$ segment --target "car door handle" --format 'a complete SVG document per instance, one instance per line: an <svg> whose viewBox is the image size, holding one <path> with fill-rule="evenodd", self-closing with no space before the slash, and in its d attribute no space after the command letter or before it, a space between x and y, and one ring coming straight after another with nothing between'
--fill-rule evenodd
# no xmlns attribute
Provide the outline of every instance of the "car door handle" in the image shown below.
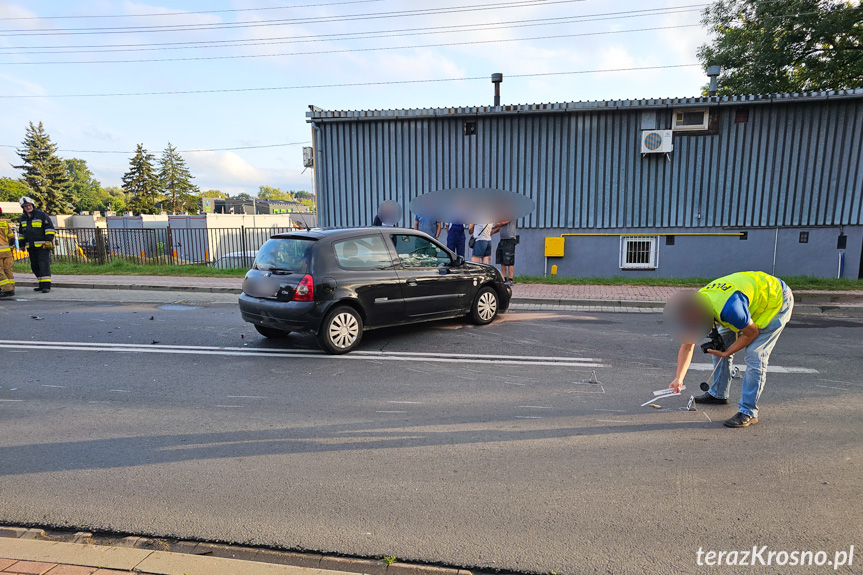
<svg viewBox="0 0 863 575"><path fill-rule="evenodd" d="M409 279L407 280L406 281L407 285L414 287L418 285L418 283L416 279Z"/></svg>

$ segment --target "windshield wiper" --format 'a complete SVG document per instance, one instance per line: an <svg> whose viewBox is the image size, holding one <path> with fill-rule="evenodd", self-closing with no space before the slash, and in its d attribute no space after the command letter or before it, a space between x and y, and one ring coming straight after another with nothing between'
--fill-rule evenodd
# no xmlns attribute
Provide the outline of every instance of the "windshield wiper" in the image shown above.
<svg viewBox="0 0 863 575"><path fill-rule="evenodd" d="M257 268L262 271L268 271L273 273L282 274L288 275L293 273L292 269L276 267L272 267L262 268Z"/></svg>

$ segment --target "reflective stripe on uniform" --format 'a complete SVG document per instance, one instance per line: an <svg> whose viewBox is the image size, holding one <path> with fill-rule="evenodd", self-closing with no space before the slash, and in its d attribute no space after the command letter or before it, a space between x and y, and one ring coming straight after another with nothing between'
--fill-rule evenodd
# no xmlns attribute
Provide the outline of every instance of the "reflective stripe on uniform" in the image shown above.
<svg viewBox="0 0 863 575"><path fill-rule="evenodd" d="M45 282L51 282L51 278L49 277L45 278L38 278L38 280L40 283Z"/></svg>
<svg viewBox="0 0 863 575"><path fill-rule="evenodd" d="M14 280L12 279L7 279L5 280L0 280L0 287L11 284L14 284Z"/></svg>
<svg viewBox="0 0 863 575"><path fill-rule="evenodd" d="M34 220L28 223L32 227L36 227L41 228L42 226L42 222L37 220Z"/></svg>

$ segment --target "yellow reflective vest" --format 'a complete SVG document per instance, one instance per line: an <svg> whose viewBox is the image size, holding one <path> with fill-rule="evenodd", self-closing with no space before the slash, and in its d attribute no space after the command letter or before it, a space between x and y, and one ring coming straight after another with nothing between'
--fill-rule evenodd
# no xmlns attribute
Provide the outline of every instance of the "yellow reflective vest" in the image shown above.
<svg viewBox="0 0 863 575"><path fill-rule="evenodd" d="M725 305L731 296L738 291L742 293L749 299L749 310L754 324L760 329L765 328L780 310L783 303L783 291L782 282L777 278L763 272L753 272L740 272L719 278L699 290L709 301L717 324L733 330L740 331L733 326L721 321L720 316Z"/></svg>
<svg viewBox="0 0 863 575"><path fill-rule="evenodd" d="M0 258L8 257L12 257L12 247L14 243L14 232L12 227L7 220L0 220Z"/></svg>

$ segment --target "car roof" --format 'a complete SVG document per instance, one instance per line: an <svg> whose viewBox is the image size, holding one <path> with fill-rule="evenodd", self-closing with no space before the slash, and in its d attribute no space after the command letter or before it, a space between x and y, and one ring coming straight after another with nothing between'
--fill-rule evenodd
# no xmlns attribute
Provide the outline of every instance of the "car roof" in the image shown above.
<svg viewBox="0 0 863 575"><path fill-rule="evenodd" d="M326 238L333 238L354 236L359 232L365 231L367 232L380 231L385 228L388 231L411 232L416 233L416 230L404 228L394 228L386 226L367 226L365 227L343 228L313 228L306 230L301 230L276 234L270 237L277 239L301 239L318 240Z"/></svg>

